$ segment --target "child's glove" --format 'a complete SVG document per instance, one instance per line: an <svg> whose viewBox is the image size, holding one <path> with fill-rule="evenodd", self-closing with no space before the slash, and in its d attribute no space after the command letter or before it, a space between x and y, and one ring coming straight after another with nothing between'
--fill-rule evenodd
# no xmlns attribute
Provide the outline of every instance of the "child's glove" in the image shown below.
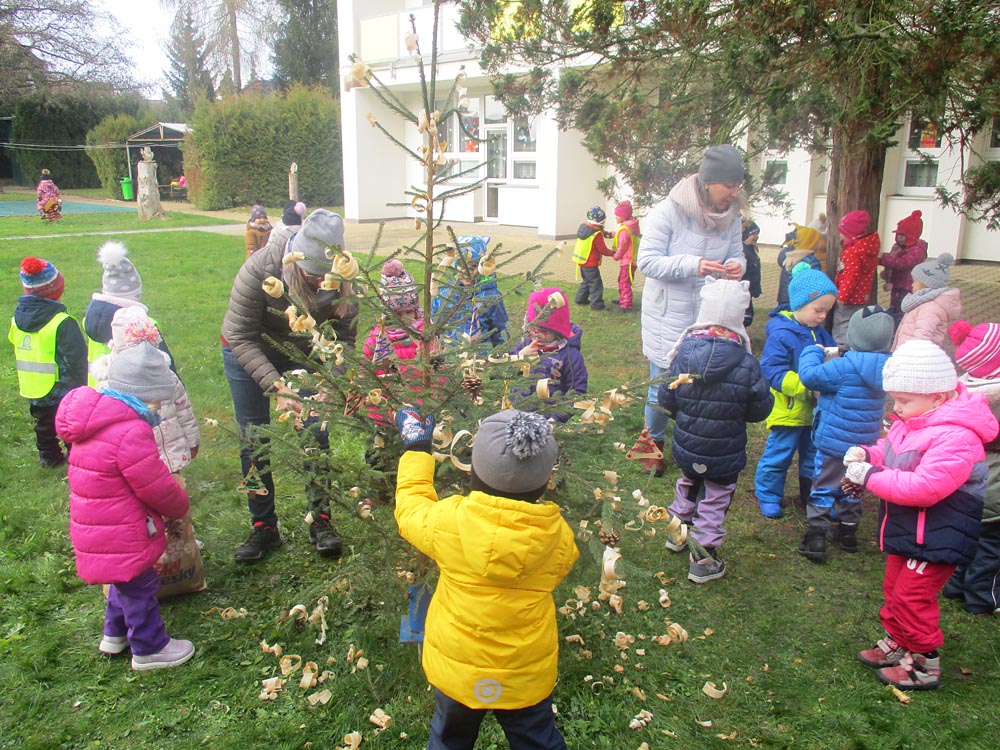
<svg viewBox="0 0 1000 750"><path fill-rule="evenodd" d="M859 461L848 464L845 475L846 479L853 484L865 486L868 478L873 472L879 469L866 461Z"/></svg>
<svg viewBox="0 0 1000 750"><path fill-rule="evenodd" d="M850 464L858 462L865 462L868 458L867 452L863 447L857 446L851 446L845 453L843 459L843 464L846 466L850 466Z"/></svg>
<svg viewBox="0 0 1000 750"><path fill-rule="evenodd" d="M432 441L435 420L432 414L424 418L413 407L403 407L395 413L395 422L404 446L404 450L416 450L431 453Z"/></svg>

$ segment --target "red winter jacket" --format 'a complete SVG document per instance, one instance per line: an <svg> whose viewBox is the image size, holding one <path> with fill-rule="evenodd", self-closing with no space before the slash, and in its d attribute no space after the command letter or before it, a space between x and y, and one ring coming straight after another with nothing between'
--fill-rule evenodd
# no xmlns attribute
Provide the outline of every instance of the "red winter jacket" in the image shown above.
<svg viewBox="0 0 1000 750"><path fill-rule="evenodd" d="M70 537L75 551L78 575L88 584L124 583L151 567L165 550L164 518L180 518L189 508L187 493L174 479L160 458L152 428L135 410L121 401L84 386L73 390L63 398L56 415L56 429L60 437L72 446L69 456L70 516Z"/></svg>
<svg viewBox="0 0 1000 750"><path fill-rule="evenodd" d="M872 233L845 244L841 252L838 265L838 271L835 281L838 291L837 300L845 304L862 305L866 304L872 288L881 248L881 243L878 233Z"/></svg>

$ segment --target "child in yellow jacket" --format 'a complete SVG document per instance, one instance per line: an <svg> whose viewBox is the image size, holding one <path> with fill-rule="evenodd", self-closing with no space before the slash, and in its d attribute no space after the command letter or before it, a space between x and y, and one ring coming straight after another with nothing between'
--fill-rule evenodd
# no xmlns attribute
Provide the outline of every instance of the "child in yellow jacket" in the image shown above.
<svg viewBox="0 0 1000 750"><path fill-rule="evenodd" d="M558 636L552 591L569 572L578 556L574 535L555 503L540 501L557 457L557 446L544 416L509 409L482 420L472 450L471 493L439 499L433 484L434 464L431 448L434 420L408 407L397 412L395 420L406 449L399 462L395 513L401 536L438 563L440 578L427 614L422 662L428 682L435 687L435 706L428 747L473 747L486 711L493 710L511 746L564 750L567 746L554 721L550 696L557 676Z"/></svg>

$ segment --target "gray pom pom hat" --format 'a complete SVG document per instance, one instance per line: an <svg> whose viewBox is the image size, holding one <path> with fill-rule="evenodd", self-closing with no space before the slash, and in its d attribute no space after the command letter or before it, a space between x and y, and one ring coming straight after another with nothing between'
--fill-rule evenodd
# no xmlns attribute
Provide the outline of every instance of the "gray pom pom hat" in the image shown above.
<svg viewBox="0 0 1000 750"><path fill-rule="evenodd" d="M501 494L506 493L519 494L534 491L546 485L557 460L558 448L547 419L539 414L510 409L500 412L483 419L476 434L471 459L473 470L482 482Z"/></svg>

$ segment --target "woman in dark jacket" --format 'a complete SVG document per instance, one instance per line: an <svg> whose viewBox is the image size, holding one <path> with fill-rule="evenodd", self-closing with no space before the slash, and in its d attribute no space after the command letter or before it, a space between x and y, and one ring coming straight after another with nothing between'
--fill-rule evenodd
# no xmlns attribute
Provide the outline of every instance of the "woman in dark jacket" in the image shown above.
<svg viewBox="0 0 1000 750"><path fill-rule="evenodd" d="M262 442L253 435L253 427L270 423L270 395L276 395L278 409L301 411L301 405L282 379L282 374L301 365L274 344L292 345L308 356L314 343L310 337L292 333L285 312L286 302L265 292L264 283L269 277L278 278L318 325L331 320L339 342L352 347L356 339L358 306L346 297L347 285L337 290L321 290L324 275L332 269L325 252L327 247L344 247L344 225L340 216L322 209L315 210L283 246L272 242L249 257L239 271L232 288L229 307L222 326L223 362L241 432L241 461L253 529L247 540L235 552L236 561L248 562L262 559L269 549L281 545L274 502L274 484L267 459L258 453ZM328 499L320 488L311 485L305 488L313 520L309 538L322 555L339 556L343 544L331 526ZM315 429L317 439L323 449L329 446L326 430ZM294 252L304 256L295 262L283 263L287 254Z"/></svg>

